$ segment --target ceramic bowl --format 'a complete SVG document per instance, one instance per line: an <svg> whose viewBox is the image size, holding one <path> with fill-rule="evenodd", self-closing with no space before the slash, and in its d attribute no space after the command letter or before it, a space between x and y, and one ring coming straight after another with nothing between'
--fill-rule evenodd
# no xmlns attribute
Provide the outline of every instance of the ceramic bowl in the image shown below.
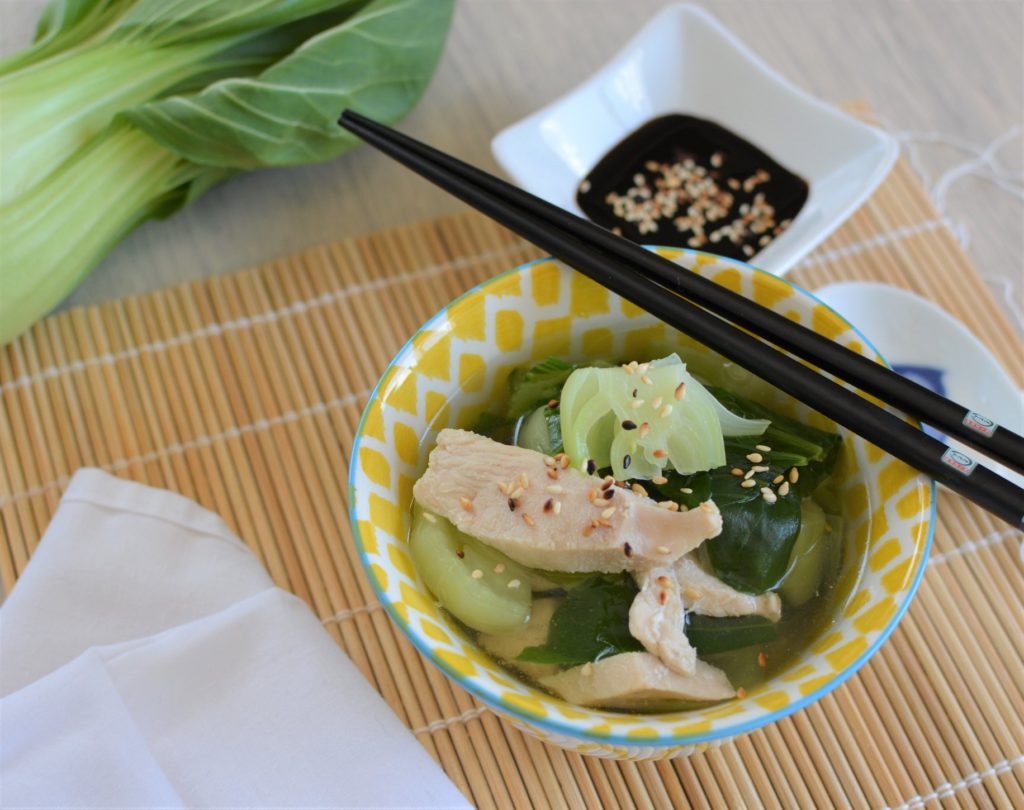
<svg viewBox="0 0 1024 810"><path fill-rule="evenodd" d="M740 135L809 183L809 199L790 227L755 256L758 267L780 275L823 240L864 201L888 173L899 151L895 139L816 99L779 75L708 13L693 5L674 5L662 10L603 68L565 96L501 131L492 141L493 154L506 173L522 188L580 215L574 196L580 182L610 149L650 119L672 113L683 113L711 120Z"/></svg>
<svg viewBox="0 0 1024 810"><path fill-rule="evenodd" d="M922 573L931 540L934 492L930 481L856 436L848 436L838 474L856 561L840 582L840 598L834 621L798 658L772 679L738 699L704 709L669 714L625 714L570 705L516 679L485 654L438 607L413 566L406 547L413 483L423 471L437 432L446 427L471 427L490 403L501 402L510 370L553 355L569 358L647 359L692 345L676 331L556 261L540 259L497 276L452 302L419 330L394 358L376 387L359 425L350 466L350 510L354 533L365 572L389 614L417 648L444 673L519 728L555 744L584 753L621 758L661 758L685 755L780 719L822 697L855 672L876 651L905 611ZM878 356L864 338L837 315L806 292L777 277L744 264L692 251L661 249L661 254L752 298L870 357ZM791 413L828 429L836 427L821 416L791 402Z"/></svg>

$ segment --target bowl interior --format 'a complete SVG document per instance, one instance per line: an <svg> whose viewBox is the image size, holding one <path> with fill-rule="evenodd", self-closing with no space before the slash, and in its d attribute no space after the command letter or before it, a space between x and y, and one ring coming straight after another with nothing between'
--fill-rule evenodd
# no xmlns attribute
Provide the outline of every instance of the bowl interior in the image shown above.
<svg viewBox="0 0 1024 810"><path fill-rule="evenodd" d="M676 111L710 119L747 139L810 183L810 196L792 226L757 255L758 266L780 275L825 237L863 201L889 171L897 153L896 143L887 135L815 99L780 76L710 15L693 5L670 6L656 16L599 72L562 98L500 132L491 145L501 167L524 188L564 208L580 213L574 197L580 181L618 141L652 118Z"/></svg>
<svg viewBox="0 0 1024 810"><path fill-rule="evenodd" d="M895 625L919 580L930 539L933 487L924 477L856 436L848 435L838 472L850 535L859 562L845 572L835 622L782 673L738 701L684 713L633 715L575 707L519 681L483 653L443 614L421 581L406 550L413 481L422 473L436 434L445 427L471 427L492 402L501 402L510 370L551 355L573 358L647 359L680 349L697 366L700 346L558 262L543 259L496 277L455 301L424 326L398 354L379 383L360 424L350 469L350 502L355 536L370 580L393 617L423 653L470 692L542 735L624 755L650 745L667 755L680 748L750 730L792 712L836 686L862 664ZM876 356L862 337L829 309L787 282L741 263L690 251L665 249L658 252L870 356ZM791 400L789 412L824 428L835 429L835 424Z"/></svg>

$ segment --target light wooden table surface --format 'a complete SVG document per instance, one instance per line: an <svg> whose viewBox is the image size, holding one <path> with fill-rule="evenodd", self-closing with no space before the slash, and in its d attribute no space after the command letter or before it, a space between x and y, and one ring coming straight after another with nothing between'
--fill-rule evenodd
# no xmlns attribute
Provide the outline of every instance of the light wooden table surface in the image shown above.
<svg viewBox="0 0 1024 810"><path fill-rule="evenodd" d="M939 197L940 208L958 230L978 268L1019 326L1024 322L1024 236L1021 127L1024 123L1024 2L1020 0L706 0L701 4L787 77L830 103L866 99L889 131L901 134L905 147ZM316 244L458 210L460 204L365 147L322 166L263 171L232 180L168 221L147 223L121 244L64 305L88 304L252 265ZM496 169L488 144L496 131L567 91L604 63L665 0L461 0L440 68L423 100L402 126L407 131L484 167ZM13 51L28 42L43 0L0 0L0 53Z"/></svg>

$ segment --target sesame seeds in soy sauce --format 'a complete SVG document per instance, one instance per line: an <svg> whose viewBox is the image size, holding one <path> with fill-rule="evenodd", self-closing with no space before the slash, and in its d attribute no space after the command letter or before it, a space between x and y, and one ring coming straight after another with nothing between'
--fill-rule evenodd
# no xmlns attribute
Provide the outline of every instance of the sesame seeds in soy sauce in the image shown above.
<svg viewBox="0 0 1024 810"><path fill-rule="evenodd" d="M653 119L625 138L600 161L579 186L576 200L581 210L594 222L636 242L695 248L741 260L751 258L787 228L808 199L808 182L786 169L753 144L716 123L688 115L674 114Z"/></svg>

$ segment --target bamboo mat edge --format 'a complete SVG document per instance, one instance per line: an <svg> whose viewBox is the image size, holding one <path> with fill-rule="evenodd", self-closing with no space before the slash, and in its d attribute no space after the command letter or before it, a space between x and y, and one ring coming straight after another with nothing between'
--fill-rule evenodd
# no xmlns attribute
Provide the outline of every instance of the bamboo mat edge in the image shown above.
<svg viewBox="0 0 1024 810"><path fill-rule="evenodd" d="M914 605L892 639L849 684L795 716L701 756L669 763L613 763L566 754L515 732L421 661L375 604L349 547L347 520L332 506L330 489L344 488L343 463L370 384L404 338L458 291L537 253L475 215L460 215L315 248L252 270L53 316L1 354L0 503L4 544L0 572L10 588L56 507L67 472L84 463L112 467L114 472L182 492L224 515L261 557L276 580L309 602L333 635L457 783L479 806L840 806L927 805L1024 806L1024 671L1019 631L1024 624L1024 577L1011 540L1020 540L956 497L941 493L933 559ZM1007 321L986 290L966 301L948 282L973 271L907 167L901 164L874 198L791 276L809 288L841 278L881 279L923 293L963 317L1020 382L1022 373ZM316 357L310 348L359 344L359 337L375 327L386 335L361 358ZM198 393L194 413L177 413L168 405L172 393L201 381L211 390ZM980 609L967 616L943 610L951 597ZM247 489L272 494L262 506L245 495ZM303 469L315 469L318 482L297 482ZM972 662L969 643L979 643L986 656ZM252 358L254 380L246 380L246 358ZM304 516L314 525L296 530Z"/></svg>

